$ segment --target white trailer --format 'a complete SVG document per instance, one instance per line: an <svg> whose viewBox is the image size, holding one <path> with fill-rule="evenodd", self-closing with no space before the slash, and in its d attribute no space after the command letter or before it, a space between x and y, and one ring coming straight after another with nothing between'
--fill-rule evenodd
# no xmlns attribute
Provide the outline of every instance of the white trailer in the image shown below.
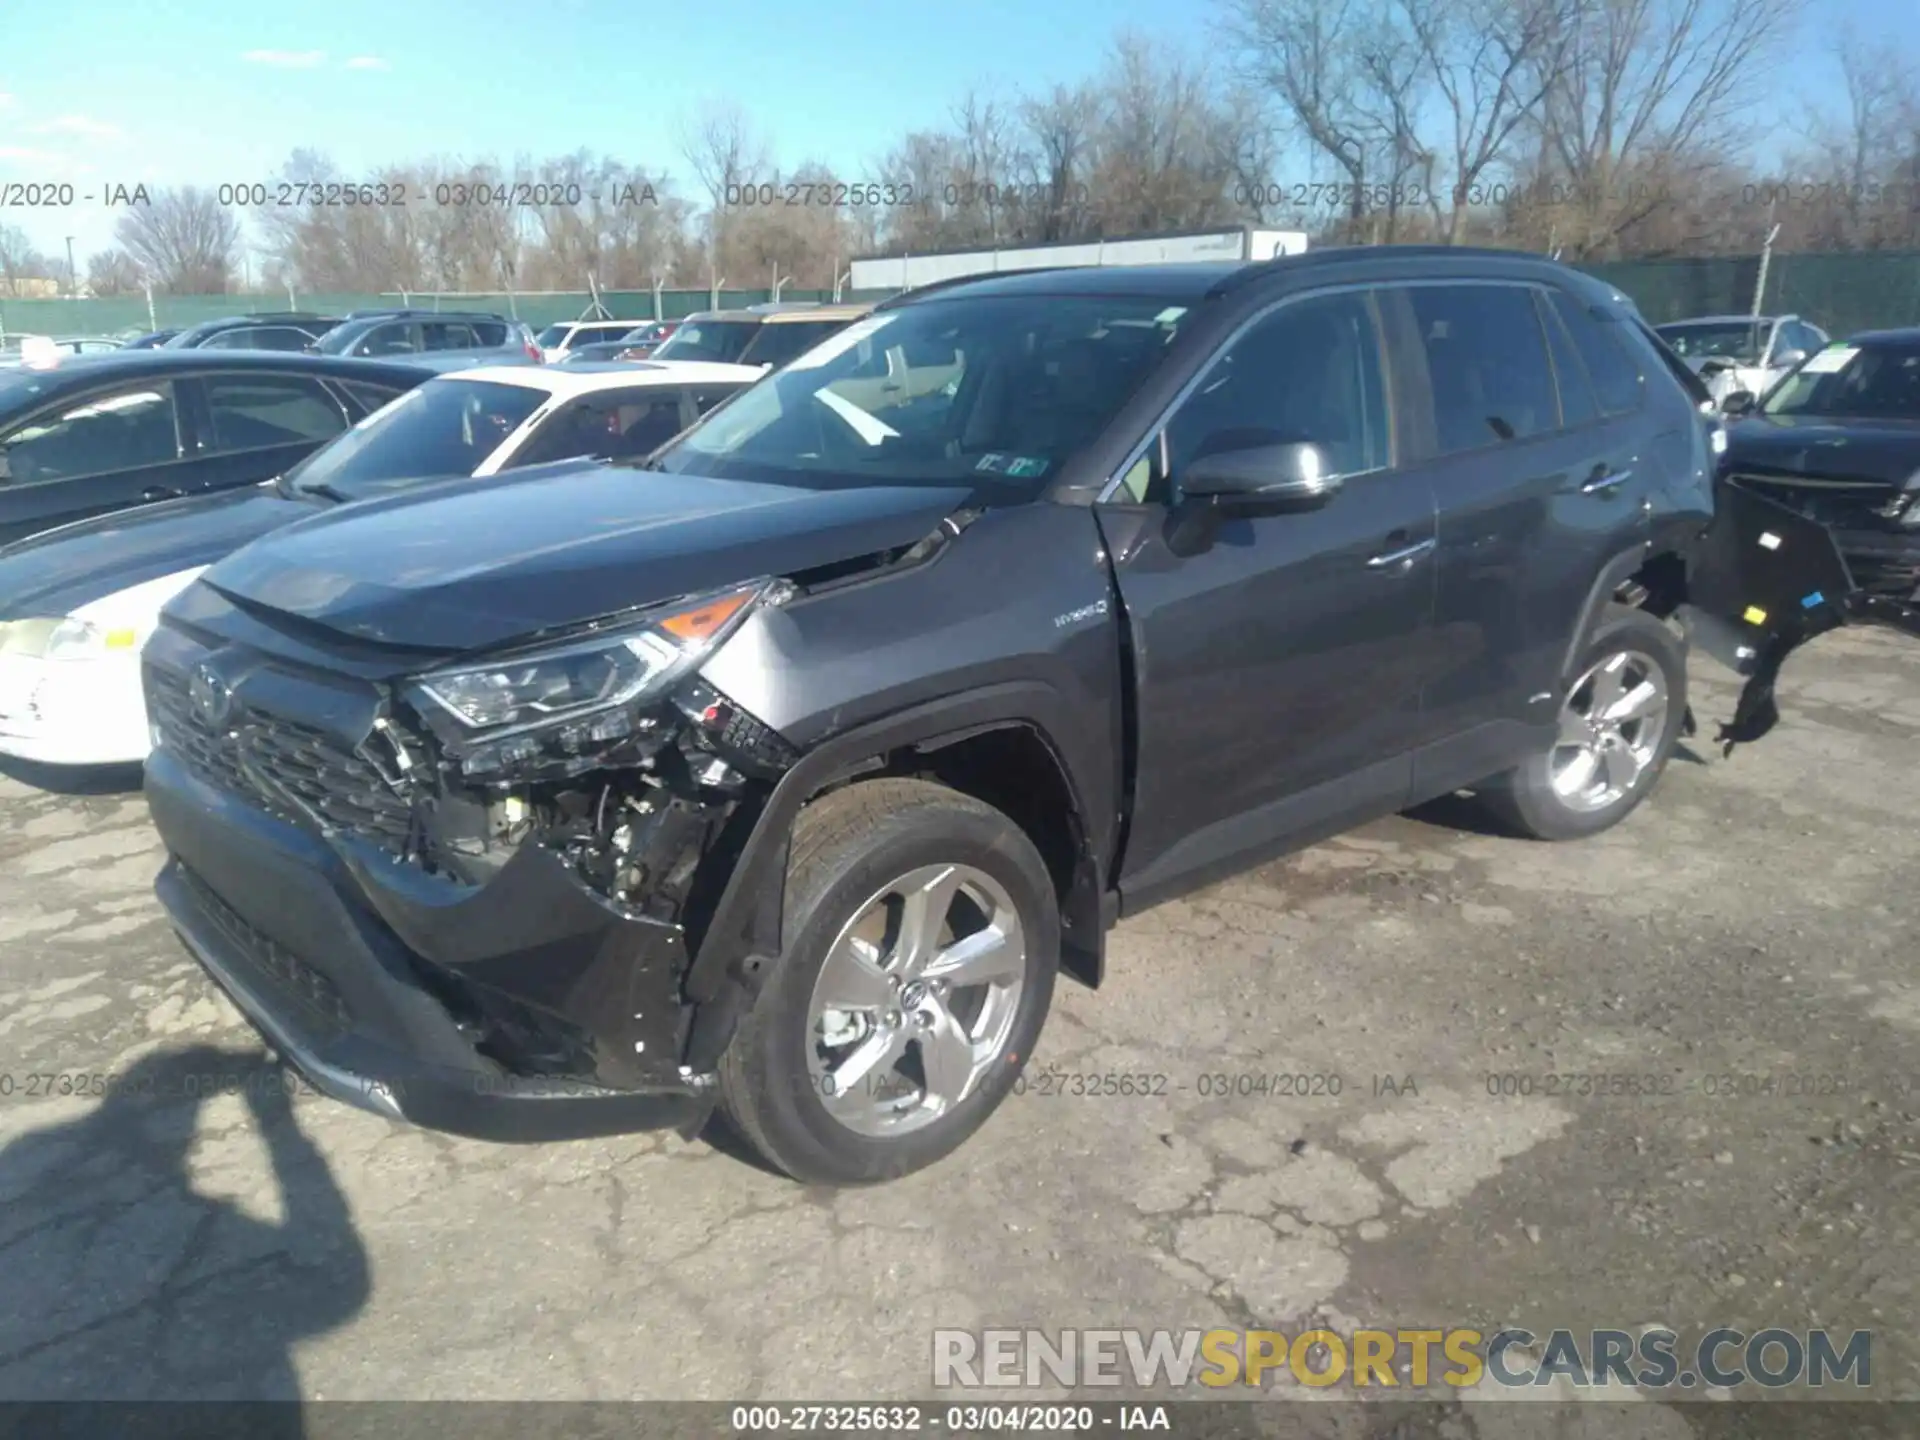
<svg viewBox="0 0 1920 1440"><path fill-rule="evenodd" d="M851 262L849 282L851 290L900 291L958 277L1059 266L1123 266L1212 261L1255 261L1302 253L1308 248L1305 232L1244 228L999 249L947 251L856 259Z"/></svg>

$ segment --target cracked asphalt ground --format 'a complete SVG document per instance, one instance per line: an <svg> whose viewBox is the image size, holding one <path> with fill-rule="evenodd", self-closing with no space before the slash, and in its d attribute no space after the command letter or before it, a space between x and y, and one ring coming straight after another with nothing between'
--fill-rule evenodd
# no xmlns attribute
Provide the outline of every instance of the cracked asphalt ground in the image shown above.
<svg viewBox="0 0 1920 1440"><path fill-rule="evenodd" d="M0 1076L0 1397L929 1398L935 1327L1475 1326L1872 1328L1874 1396L1920 1398L1915 1279L1920 1270L1920 990L1913 939L1920 926L1920 647L1891 634L1852 630L1823 640L1789 664L1776 733L1723 762L1705 737L1731 711L1732 686L1705 662L1695 667L1701 728L1648 806L1599 841L1549 847L1456 828L1457 813L1393 818L1121 925L1100 993L1063 983L1028 1085L955 1159L900 1183L855 1193L810 1193L709 1145L656 1135L518 1149L445 1138L263 1084L259 1045L173 939L148 889L161 857L138 794L63 798L0 781ZM1400 1434L1510 1435L1517 1408L1447 1399L1415 1410ZM1707 1434L1728 1406L1654 1402L1592 1434ZM1671 1075L1669 1096L1548 1094L1549 1074ZM1742 1076L1831 1076L1837 1094L1742 1093ZM115 1098L29 1094L47 1076L113 1077ZM1164 1075L1164 1095L1117 1097L1072 1076ZM1339 1076L1338 1095L1286 1096L1250 1076Z"/></svg>

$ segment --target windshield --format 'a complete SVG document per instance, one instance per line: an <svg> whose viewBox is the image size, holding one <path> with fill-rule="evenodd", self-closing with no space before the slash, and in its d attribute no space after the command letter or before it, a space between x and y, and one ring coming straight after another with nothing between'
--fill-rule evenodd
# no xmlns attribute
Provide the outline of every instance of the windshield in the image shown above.
<svg viewBox="0 0 1920 1440"><path fill-rule="evenodd" d="M976 298L929 302L867 317L841 331L718 410L655 459L663 470L804 484L821 475L850 475L876 483L1022 483L1026 491L1096 437L1159 362L1187 311L1144 297L1053 296Z"/></svg>
<svg viewBox="0 0 1920 1440"><path fill-rule="evenodd" d="M759 320L747 321L706 321L683 323L651 356L657 360L689 360L734 363L760 327Z"/></svg>
<svg viewBox="0 0 1920 1440"><path fill-rule="evenodd" d="M737 362L744 365L770 365L777 368L846 327L850 321L840 320L774 323L761 326L753 339L741 352Z"/></svg>
<svg viewBox="0 0 1920 1440"><path fill-rule="evenodd" d="M431 380L403 395L316 452L286 475L288 488L332 493L370 482L413 476L471 475L549 396L545 390L524 386L448 378Z"/></svg>
<svg viewBox="0 0 1920 1440"><path fill-rule="evenodd" d="M1920 419L1920 344L1863 346L1835 345L1816 354L1774 387L1761 407L1767 415Z"/></svg>
<svg viewBox="0 0 1920 1440"><path fill-rule="evenodd" d="M558 347L571 328L569 324L552 324L540 332L535 342L539 348L550 349Z"/></svg>
<svg viewBox="0 0 1920 1440"><path fill-rule="evenodd" d="M1749 363L1757 361L1769 329L1769 322L1728 321L1724 322L1669 325L1658 327L1658 334L1677 354L1686 359L1723 358Z"/></svg>

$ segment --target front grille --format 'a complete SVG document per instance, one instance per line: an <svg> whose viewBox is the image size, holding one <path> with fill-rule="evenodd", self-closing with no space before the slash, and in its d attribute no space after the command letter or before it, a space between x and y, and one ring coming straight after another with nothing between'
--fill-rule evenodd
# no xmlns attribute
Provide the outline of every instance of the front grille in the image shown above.
<svg viewBox="0 0 1920 1440"><path fill-rule="evenodd" d="M295 1002L323 1030L336 1034L352 1026L352 1012L331 980L248 923L220 899L196 874L182 866L179 875L207 918L226 936L255 978L267 980L274 990Z"/></svg>
<svg viewBox="0 0 1920 1440"><path fill-rule="evenodd" d="M1786 505L1809 518L1825 524L1875 528L1887 518L1877 513L1895 493L1884 481L1736 472L1731 477L1735 482Z"/></svg>
<svg viewBox="0 0 1920 1440"><path fill-rule="evenodd" d="M223 724L210 724L193 704L184 678L151 667L146 674L149 715L164 748L178 756L187 769L210 785L244 797L277 816L310 829L336 828L397 851L405 849L412 832L412 810L368 761L316 729L240 705Z"/></svg>

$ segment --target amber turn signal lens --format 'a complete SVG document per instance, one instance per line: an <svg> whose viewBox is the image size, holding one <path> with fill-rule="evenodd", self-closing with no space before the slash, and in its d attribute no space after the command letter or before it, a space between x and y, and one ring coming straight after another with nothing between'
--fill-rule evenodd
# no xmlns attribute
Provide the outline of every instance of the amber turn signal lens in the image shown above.
<svg viewBox="0 0 1920 1440"><path fill-rule="evenodd" d="M658 628L682 642L692 643L706 640L728 623L752 598L751 592L738 592L658 621Z"/></svg>

